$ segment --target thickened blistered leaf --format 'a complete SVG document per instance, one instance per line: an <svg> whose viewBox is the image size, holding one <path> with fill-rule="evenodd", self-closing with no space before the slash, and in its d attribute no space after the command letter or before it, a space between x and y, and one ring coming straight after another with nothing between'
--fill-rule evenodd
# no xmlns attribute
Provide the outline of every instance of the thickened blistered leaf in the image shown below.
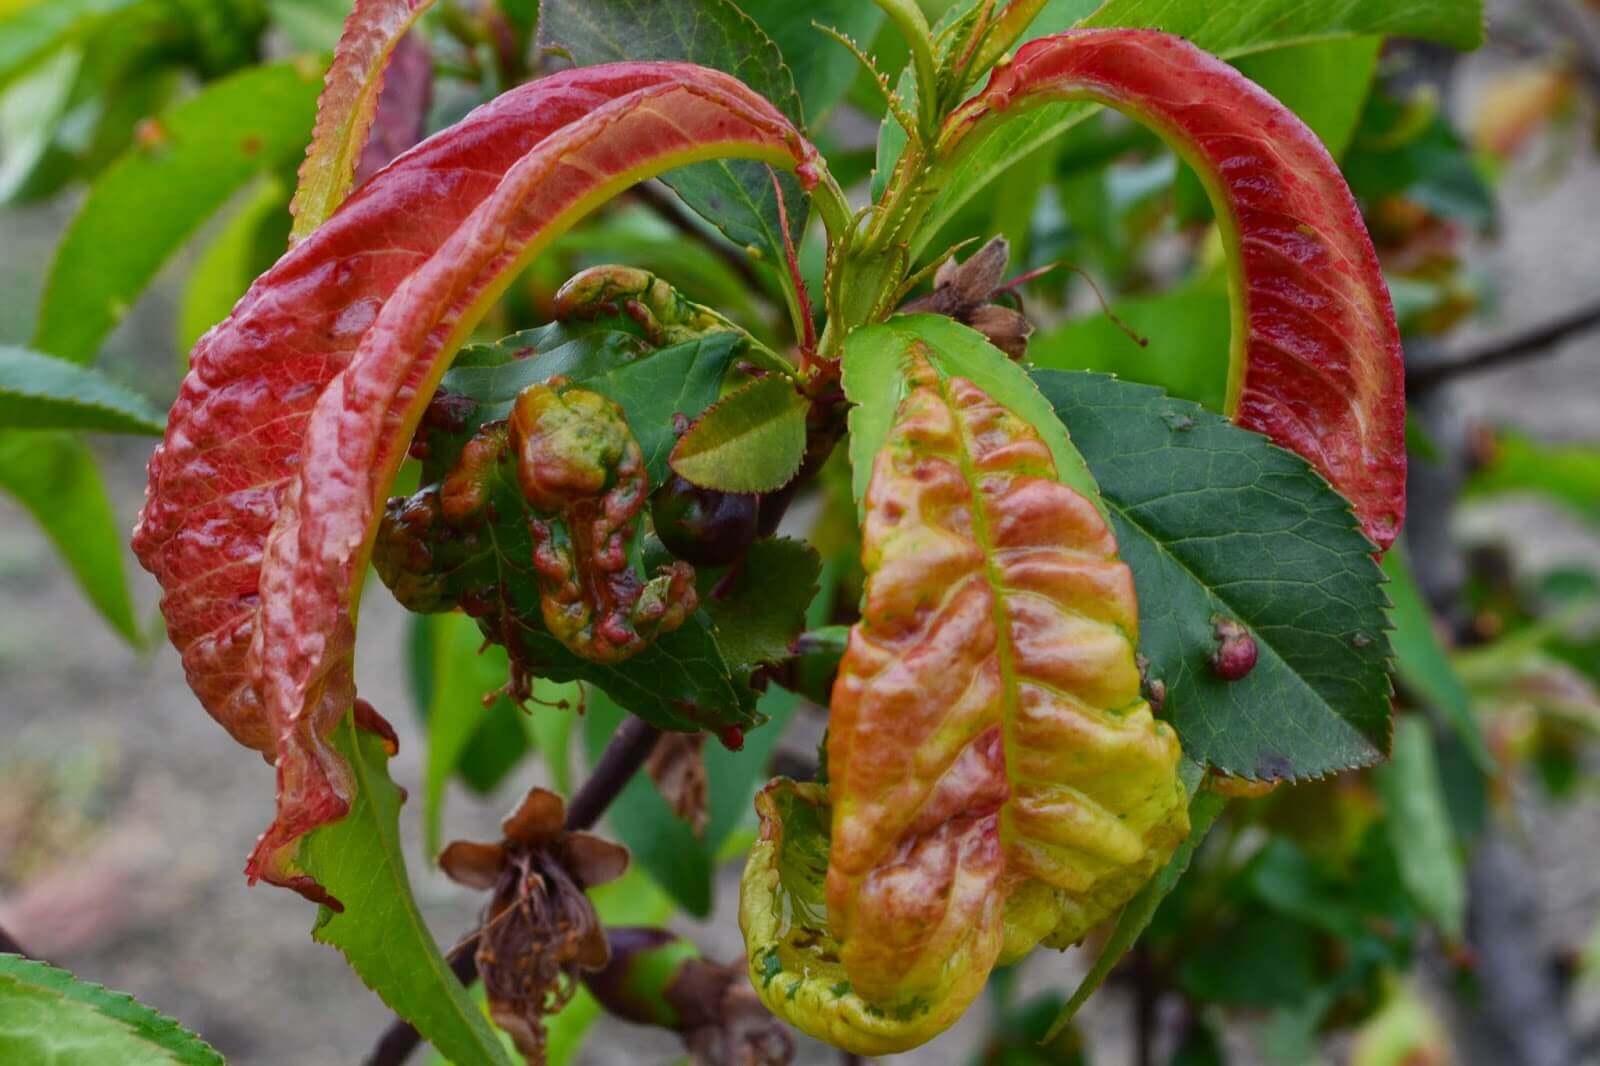
<svg viewBox="0 0 1600 1066"><path fill-rule="evenodd" d="M688 162L727 155L755 158L813 176L814 151L771 105L730 77L685 64L624 64L562 73L509 91L387 166L254 284L227 321L202 338L151 467L147 501L134 542L139 559L162 581L169 636L183 652L190 683L212 714L240 740L274 758L279 774L279 819L259 845L249 872L317 894L294 870L294 843L302 834L345 813L352 785L347 768L323 740L355 702L351 669L356 603L382 501L425 406L456 350L514 275L576 220L629 185Z"/></svg>
<svg viewBox="0 0 1600 1066"><path fill-rule="evenodd" d="M941 376L920 341L906 348L907 392L876 460L867 492L863 555L867 578L862 621L853 628L831 700L826 803L815 789L774 786L763 806L764 842L752 855L742 908L753 975L769 1007L818 1036L865 1055L914 1047L951 1024L978 994L994 964L1017 959L1041 941L1067 946L1117 910L1168 857L1187 832L1186 794L1177 776L1179 742L1140 696L1135 589L1109 529L1092 501L1059 481L1050 449L1032 427L965 378ZM806 864L781 860L795 810L829 823L829 842L812 833L813 850L826 853L825 891L800 876Z"/></svg>
<svg viewBox="0 0 1600 1066"><path fill-rule="evenodd" d="M649 490L642 455L618 406L596 392L564 388L535 384L519 395L510 417L509 440L523 497L534 512L528 520L534 543L534 568L542 587L541 604L545 625L571 652L598 662L615 662L634 654L657 633L675 630L697 606L693 569L686 563L672 563L647 584L641 584L629 563L628 548Z"/></svg>
<svg viewBox="0 0 1600 1066"><path fill-rule="evenodd" d="M1148 30L1073 30L1031 42L995 71L986 87L951 116L941 137L940 154L952 160L981 141L986 130L1028 107L1065 99L1090 99L1118 109L1154 128L1196 169L1210 192L1230 255L1233 303L1233 354L1227 396L1228 411L1239 423L1306 457L1353 505L1370 540L1386 549L1401 529L1405 505L1404 368L1391 302L1361 216L1340 172L1317 136L1280 103L1224 62L1173 36Z"/></svg>

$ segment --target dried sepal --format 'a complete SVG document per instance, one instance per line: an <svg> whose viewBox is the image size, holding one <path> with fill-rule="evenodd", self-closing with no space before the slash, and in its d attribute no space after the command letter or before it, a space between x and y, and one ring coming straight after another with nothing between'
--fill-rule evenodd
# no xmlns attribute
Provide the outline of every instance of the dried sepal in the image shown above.
<svg viewBox="0 0 1600 1066"><path fill-rule="evenodd" d="M831 698L827 791L778 783L762 799L763 835L747 869L742 912L755 981L769 1007L815 1035L861 1054L883 1054L918 1045L960 1017L997 963L1016 960L1041 941L1070 945L1128 901L1187 833L1187 797L1177 774L1179 742L1140 696L1134 583L1094 502L1058 481L1051 451L1033 428L964 378L942 378L917 341L906 353L906 393L875 463L867 491L862 557L867 576L862 619L853 629ZM803 885L820 851L826 867L825 893ZM798 844L807 819L829 828Z"/></svg>
<svg viewBox="0 0 1600 1066"><path fill-rule="evenodd" d="M704 759L704 749L708 734L703 732L689 733L670 732L664 734L652 750L644 768L676 817L689 824L697 837L703 837L709 820L708 794L709 782Z"/></svg>
<svg viewBox="0 0 1600 1066"><path fill-rule="evenodd" d="M567 1003L584 973L600 971L610 961L610 950L600 920L585 890L621 877L629 860L626 849L588 833L565 830L565 803L553 792L535 787L502 823L504 838L496 843L453 841L438 857L441 869L454 880L469 887L493 892L476 935L476 960L494 1022L511 1035L519 1050L533 1062L544 1062L544 1018Z"/></svg>
<svg viewBox="0 0 1600 1066"><path fill-rule="evenodd" d="M1004 237L994 237L966 260L959 263L953 255L942 263L935 274L931 293L906 303L902 309L906 313L924 312L945 315L973 328L1013 359L1023 359L1032 328L1021 309L996 302L1005 288L1004 276L1009 257L1009 244Z"/></svg>

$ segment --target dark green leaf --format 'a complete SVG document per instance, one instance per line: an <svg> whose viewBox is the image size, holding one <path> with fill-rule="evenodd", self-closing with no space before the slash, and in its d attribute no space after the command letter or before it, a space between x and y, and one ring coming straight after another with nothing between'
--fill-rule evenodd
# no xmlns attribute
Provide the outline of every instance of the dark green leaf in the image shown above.
<svg viewBox="0 0 1600 1066"><path fill-rule="evenodd" d="M1396 543L1387 554L1382 565L1389 581L1388 593L1393 605L1390 615L1396 672L1403 686L1446 717L1482 772L1493 775L1497 770L1487 747L1467 689L1440 642L1433 617L1411 572L1404 545Z"/></svg>
<svg viewBox="0 0 1600 1066"><path fill-rule="evenodd" d="M798 471L805 454L808 402L797 392L792 382L781 376L769 374L725 396L705 412L677 442L669 457L672 470L700 487L731 493L758 493L774 491L786 485Z"/></svg>
<svg viewBox="0 0 1600 1066"><path fill-rule="evenodd" d="M13 955L0 954L0 1061L18 1064L50 1064L54 1066L102 1066L111 1062L133 1066L222 1066L224 1059L210 1046L177 1022L123 994L78 979L66 971Z"/></svg>
<svg viewBox="0 0 1600 1066"><path fill-rule="evenodd" d="M81 588L106 620L131 644L141 645L144 640L134 616L123 561L123 524L117 517L91 454L82 442L68 434L13 431L0 431L0 490L13 496L34 516L76 576Z"/></svg>
<svg viewBox="0 0 1600 1066"><path fill-rule="evenodd" d="M1179 969L1179 985L1196 1001L1248 1007L1288 1006L1301 1001L1312 992L1317 982L1318 958L1321 947L1318 931L1284 915L1266 910L1257 903L1202 944L1185 950Z"/></svg>
<svg viewBox="0 0 1600 1066"><path fill-rule="evenodd" d="M833 28L865 47L869 46L883 21L883 12L876 4L859 0L812 0L806 3L795 3L790 0L740 0L740 8L756 21L778 47L793 76L807 121L817 128L854 80L859 63L849 51L818 29L817 25Z"/></svg>
<svg viewBox="0 0 1600 1066"><path fill-rule="evenodd" d="M12 346L0 345L0 424L13 429L62 429L160 435L166 421L144 397L90 368Z"/></svg>
<svg viewBox="0 0 1600 1066"><path fill-rule="evenodd" d="M704 602L714 623L716 638L731 667L738 669L784 660L805 625L807 609L818 589L821 561L815 549L801 541L784 538L769 538L754 542L729 585L719 588L719 595Z"/></svg>
<svg viewBox="0 0 1600 1066"><path fill-rule="evenodd" d="M280 169L303 149L314 115L321 68L309 63L287 63L252 69L211 85L152 122L147 137L98 179L60 244L43 299L33 347L77 362L87 362L169 257L198 226L259 172Z"/></svg>
<svg viewBox="0 0 1600 1066"><path fill-rule="evenodd" d="M1122 556L1134 572L1140 608L1141 646L1153 676L1166 684L1166 708L1189 757L1241 777L1301 780L1378 761L1387 749L1390 726L1389 649L1381 573L1346 503L1302 459L1194 404L1164 397L1159 390L1098 375L1040 371L1034 376L1087 460L1111 514ZM1246 677L1229 683L1209 669L1217 615L1240 622L1256 640L1260 660Z"/></svg>
<svg viewBox="0 0 1600 1066"><path fill-rule="evenodd" d="M1160 904L1185 873L1196 851L1228 801L1220 795L1207 790L1194 793L1190 803L1190 833L1168 862L1124 907L1090 970L1055 1020L1049 1035L1053 1037L1065 1027L1094 992L1098 989L1126 952L1132 948L1149 924Z"/></svg>
<svg viewBox="0 0 1600 1066"><path fill-rule="evenodd" d="M542 0L539 36L542 45L570 56L580 66L623 60L682 60L722 70L740 79L775 105L800 128L804 128L802 104L792 75L777 47L755 22L729 0ZM769 262L783 263L783 243L776 195L768 167L748 161L729 160L703 163L668 173L663 178L690 206L741 247L754 246ZM779 175L793 239L798 243L809 206L792 174Z"/></svg>
<svg viewBox="0 0 1600 1066"><path fill-rule="evenodd" d="M798 697L773 685L762 697L757 709L769 719L765 724L746 733L743 749L732 752L714 740L708 741L704 754L708 783L708 821L704 837L697 837L688 823L675 816L646 774L636 774L608 810L607 818L636 861L691 914L705 918L712 910L716 860L730 834L753 817L752 800L783 730L798 705ZM584 718L585 739L591 760L597 758L626 713L601 693L591 692Z"/></svg>
<svg viewBox="0 0 1600 1066"><path fill-rule="evenodd" d="M340 950L363 980L395 1011L459 1066L509 1066L510 1061L494 1032L445 962L414 901L397 831L401 795L388 775L382 740L355 727L349 715L333 737L333 745L351 767L355 795L349 815L306 836L298 854L305 870L343 903L343 913L321 908L312 936Z"/></svg>
<svg viewBox="0 0 1600 1066"><path fill-rule="evenodd" d="M1435 758L1433 738L1426 720L1415 716L1404 716L1396 725L1391 761L1378 769L1375 780L1386 807L1389 836L1402 882L1419 907L1450 939L1458 939L1463 932L1466 898L1465 870L1458 853Z"/></svg>

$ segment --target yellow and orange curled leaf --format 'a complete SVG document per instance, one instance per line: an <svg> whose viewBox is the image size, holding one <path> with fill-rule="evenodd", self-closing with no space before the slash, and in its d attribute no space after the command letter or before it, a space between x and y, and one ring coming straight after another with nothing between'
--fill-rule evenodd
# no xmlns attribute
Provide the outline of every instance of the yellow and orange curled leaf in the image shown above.
<svg viewBox="0 0 1600 1066"><path fill-rule="evenodd" d="M752 854L741 909L754 980L770 1008L815 1035L860 1054L886 1054L920 1044L952 1023L978 994L995 964L1017 959L1042 941L1065 947L1115 912L1161 865L1187 833L1186 794L1178 778L1179 741L1140 696L1136 604L1131 572L1117 558L1114 537L1093 501L1058 480L1052 454L1036 430L969 380L943 376L916 341L906 351L906 395L874 465L866 496L862 559L868 576L861 620L853 629L831 698L827 791L778 782L762 797L763 837ZM808 809L829 839L808 846L826 854L825 882L803 889L806 849L785 817Z"/></svg>

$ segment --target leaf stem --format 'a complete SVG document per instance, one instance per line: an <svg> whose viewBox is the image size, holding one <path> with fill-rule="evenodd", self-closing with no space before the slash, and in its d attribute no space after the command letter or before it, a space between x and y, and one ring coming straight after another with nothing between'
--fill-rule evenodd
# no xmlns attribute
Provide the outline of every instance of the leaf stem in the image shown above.
<svg viewBox="0 0 1600 1066"><path fill-rule="evenodd" d="M1407 391L1416 392L1431 390L1461 377L1553 353L1556 345L1569 336L1600 327L1600 300L1525 331L1471 350L1461 357L1409 371L1406 377Z"/></svg>
<svg viewBox="0 0 1600 1066"><path fill-rule="evenodd" d="M874 0L894 22L908 45L916 76L919 129L907 131L913 139L925 144L931 142L939 123L939 88L936 63L933 55L931 30L925 16L915 0Z"/></svg>
<svg viewBox="0 0 1600 1066"><path fill-rule="evenodd" d="M568 804L565 825L568 831L586 830L593 826L645 762L661 736L661 730L639 718L630 715L613 735L589 777ZM409 1058L421 1041L416 1029L403 1019L397 1018L386 1029L367 1060L367 1066L399 1066ZM477 938L475 933L468 936L450 952L450 968L463 985L470 986L477 978L476 955L470 948Z"/></svg>

